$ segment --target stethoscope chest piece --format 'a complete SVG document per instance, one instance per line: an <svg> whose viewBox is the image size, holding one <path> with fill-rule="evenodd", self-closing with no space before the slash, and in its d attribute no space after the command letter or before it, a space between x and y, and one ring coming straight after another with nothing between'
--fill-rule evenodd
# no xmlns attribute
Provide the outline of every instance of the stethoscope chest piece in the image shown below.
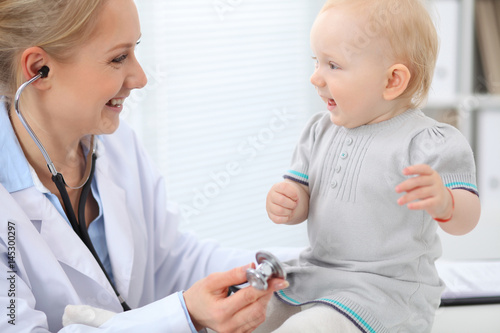
<svg viewBox="0 0 500 333"><path fill-rule="evenodd" d="M268 282L267 281L271 278L279 278L286 279L286 273L280 261L272 254L268 252L264 251L259 251L256 255L257 263L259 264L256 269L251 268L247 269L246 274L247 279L249 284L253 287L260 290L267 290L268 286Z"/></svg>

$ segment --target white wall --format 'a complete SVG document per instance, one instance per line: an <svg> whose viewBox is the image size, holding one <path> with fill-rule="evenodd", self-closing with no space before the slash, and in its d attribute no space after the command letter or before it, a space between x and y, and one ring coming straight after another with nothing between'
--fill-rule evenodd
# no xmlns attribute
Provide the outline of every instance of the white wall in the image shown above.
<svg viewBox="0 0 500 333"><path fill-rule="evenodd" d="M238 0L179 0L159 1L137 0L142 24L143 39L137 51L149 79L148 87L133 94L127 106L124 118L132 124L166 178L170 197L182 206L194 208L197 201L199 214L187 214L183 228L205 237L214 238L226 245L256 249L276 245L307 245L305 225L297 227L274 226L267 218L264 207L265 196L270 186L280 178L287 165L295 142L306 120L313 113L325 107L308 81L313 69L309 44L309 30L323 0ZM479 226L469 235L458 237L442 234L444 258L481 258L500 257L499 158L500 108L478 113L478 149L477 153L479 188L483 205L483 214ZM438 5L439 32L443 41L436 79L430 101L431 105L459 108L478 98L465 95L462 82L473 65L470 54L464 55L462 48L468 44L462 39L472 31L462 32L465 12L461 6L471 1L434 0ZM286 129L278 132L270 129L270 122L281 113L287 112L295 117L286 124ZM469 137L473 118L464 113L461 120ZM239 171L224 177L237 163ZM261 135L260 143L250 144ZM211 194L203 194L207 188Z"/></svg>

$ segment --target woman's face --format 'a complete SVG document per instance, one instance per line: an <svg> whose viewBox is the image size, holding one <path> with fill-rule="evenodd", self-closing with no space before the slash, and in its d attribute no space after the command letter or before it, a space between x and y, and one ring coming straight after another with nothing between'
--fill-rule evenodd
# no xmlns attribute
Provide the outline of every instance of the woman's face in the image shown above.
<svg viewBox="0 0 500 333"><path fill-rule="evenodd" d="M114 132L119 124L119 115L123 108L124 101L130 94L131 90L144 87L147 82L145 74L135 56L134 52L141 35L138 14L133 0L107 0L102 8L95 32L92 37L79 48L74 51L74 55L69 62L56 62L51 65L50 75L52 82L49 103L51 110L47 110L46 115L51 124L57 124L58 130L68 131L69 134L83 136L89 134L108 134Z"/></svg>

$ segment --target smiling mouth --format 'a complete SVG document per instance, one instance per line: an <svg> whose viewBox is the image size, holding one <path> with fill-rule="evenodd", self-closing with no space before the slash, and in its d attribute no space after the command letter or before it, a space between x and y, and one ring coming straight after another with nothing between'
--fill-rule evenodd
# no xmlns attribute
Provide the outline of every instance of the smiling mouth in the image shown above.
<svg viewBox="0 0 500 333"><path fill-rule="evenodd" d="M337 105L334 99L328 99L328 106L333 107Z"/></svg>
<svg viewBox="0 0 500 333"><path fill-rule="evenodd" d="M112 99L106 103L107 106L116 107L122 107L125 100L126 99L115 98L117 99Z"/></svg>

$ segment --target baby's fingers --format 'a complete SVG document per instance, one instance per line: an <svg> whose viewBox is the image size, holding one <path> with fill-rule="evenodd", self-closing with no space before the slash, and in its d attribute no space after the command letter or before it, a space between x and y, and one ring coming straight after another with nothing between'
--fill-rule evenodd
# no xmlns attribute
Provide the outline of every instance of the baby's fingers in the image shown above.
<svg viewBox="0 0 500 333"><path fill-rule="evenodd" d="M291 214L289 215L282 215L284 216L274 214L270 212L268 212L268 215L271 220L272 221L277 224L285 224L289 222L291 218Z"/></svg>
<svg viewBox="0 0 500 333"><path fill-rule="evenodd" d="M407 167L403 170L403 174L407 176L416 175L431 175L434 171L429 165L423 164L417 164L419 165L414 165Z"/></svg>
<svg viewBox="0 0 500 333"><path fill-rule="evenodd" d="M297 188L292 184L290 182L284 181L277 184L276 184L272 187L272 191L273 191L286 197L295 202L299 199L299 196Z"/></svg>
<svg viewBox="0 0 500 333"><path fill-rule="evenodd" d="M268 215L272 221L278 224L283 224L289 222L290 218L293 214L293 210L297 207L297 202L277 192L274 192L269 194L269 198L266 208Z"/></svg>
<svg viewBox="0 0 500 333"><path fill-rule="evenodd" d="M403 205L408 204L408 208L412 209L416 209L415 207L421 205L415 205L417 200L424 200L429 198L433 196L432 193L432 189L429 187L419 187L410 191L407 191L407 193L401 197L397 201L399 205Z"/></svg>
<svg viewBox="0 0 500 333"><path fill-rule="evenodd" d="M436 205L436 199L432 197L429 197L429 198L416 201L408 203L407 208L411 210L426 210L426 211L430 209Z"/></svg>
<svg viewBox="0 0 500 333"><path fill-rule="evenodd" d="M413 177L408 179L397 185L395 189L397 193L408 192L412 191L419 188L431 186L433 184L433 180L431 176L416 176L418 177Z"/></svg>
<svg viewBox="0 0 500 333"><path fill-rule="evenodd" d="M294 200L287 196L279 192L272 192L270 195L270 199L271 203L275 205L284 208L282 209L293 210L297 205L297 200L299 199Z"/></svg>

